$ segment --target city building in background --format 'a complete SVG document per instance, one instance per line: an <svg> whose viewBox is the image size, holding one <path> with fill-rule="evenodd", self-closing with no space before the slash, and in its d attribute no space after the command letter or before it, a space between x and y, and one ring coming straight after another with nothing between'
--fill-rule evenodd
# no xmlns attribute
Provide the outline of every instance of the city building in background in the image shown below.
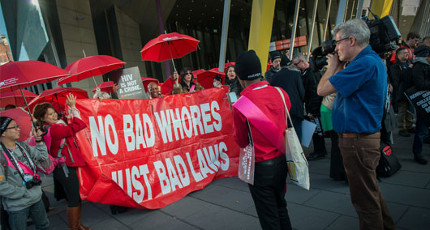
<svg viewBox="0 0 430 230"><path fill-rule="evenodd" d="M142 61L139 52L146 43L162 33L176 32L188 35L200 40L199 49L175 61L177 69L188 67L192 69L212 69L219 65L224 6L225 0L174 0L170 1L150 0L1 0L0 35L0 61L15 60L41 60L63 68L82 57L104 54L113 56L126 62L125 68L137 66L142 77L152 77L164 81L172 71L171 64ZM421 0L276 0L271 35L271 43L267 44L270 51L279 50L285 53L291 49L291 40L294 39L294 49L288 53L299 52L307 55L325 40L332 39L331 31L338 22L370 14L368 8L376 2L381 2L386 5L391 3L390 13L403 36L412 31L417 32L423 36L430 36L430 1ZM227 46L225 57L226 62L235 61L239 53L248 49L248 44L253 0L230 0ZM74 82L70 86L81 88L90 92L94 85L91 79ZM31 88L37 92L56 86L56 82ZM109 74L105 74L103 81L109 80ZM101 77L96 80L101 83Z"/></svg>

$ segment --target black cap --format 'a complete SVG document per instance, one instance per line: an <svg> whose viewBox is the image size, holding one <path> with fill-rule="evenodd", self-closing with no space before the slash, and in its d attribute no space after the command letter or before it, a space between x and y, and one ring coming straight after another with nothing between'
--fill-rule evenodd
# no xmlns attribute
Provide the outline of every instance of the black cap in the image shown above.
<svg viewBox="0 0 430 230"><path fill-rule="evenodd" d="M278 58L282 58L282 54L278 51L274 51L270 53L270 58L273 63L273 59L274 60Z"/></svg>
<svg viewBox="0 0 430 230"><path fill-rule="evenodd" d="M236 74L238 75L239 79L244 80L253 80L261 77L262 76L261 71L261 64L260 60L256 54L254 50L250 50L246 52L242 52L239 56L236 62L235 69Z"/></svg>
<svg viewBox="0 0 430 230"><path fill-rule="evenodd" d="M415 53L416 57L426 57L430 56L430 47L424 45L417 47L414 51L414 55Z"/></svg>
<svg viewBox="0 0 430 230"><path fill-rule="evenodd" d="M6 131L7 127L9 124L13 119L9 117L1 116L0 119L0 135L4 134L2 133Z"/></svg>

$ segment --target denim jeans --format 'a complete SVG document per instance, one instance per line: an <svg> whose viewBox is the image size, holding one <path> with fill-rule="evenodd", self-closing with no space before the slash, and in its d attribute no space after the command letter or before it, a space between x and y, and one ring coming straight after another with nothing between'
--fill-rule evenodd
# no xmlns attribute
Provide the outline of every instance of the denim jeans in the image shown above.
<svg viewBox="0 0 430 230"><path fill-rule="evenodd" d="M34 225L35 223L35 228L38 230L42 230L49 229L50 223L48 219L47 215L42 199L39 200L39 201L29 207L26 208L18 211L14 211L8 212L9 216L9 223L12 230L26 230L27 228L27 220L29 216L32 218Z"/></svg>
<svg viewBox="0 0 430 230"><path fill-rule="evenodd" d="M413 145L413 154L416 156L421 156L422 152L423 144L424 137L428 134L428 130L430 125L430 123L429 119L423 111L417 109L416 114L417 115L416 120L416 127Z"/></svg>

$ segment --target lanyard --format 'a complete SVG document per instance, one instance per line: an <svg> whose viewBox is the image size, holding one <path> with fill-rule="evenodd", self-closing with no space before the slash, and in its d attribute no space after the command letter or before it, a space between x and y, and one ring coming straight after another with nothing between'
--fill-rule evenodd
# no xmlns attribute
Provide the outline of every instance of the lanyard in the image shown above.
<svg viewBox="0 0 430 230"><path fill-rule="evenodd" d="M3 143L1 143L2 147L9 159L11 159L13 164L18 171L19 171L22 178L25 182L24 175L25 175L24 171L18 163L18 162L14 156L12 155L12 151L6 148ZM30 157L26 154L25 153L22 147L16 143L16 144L22 153L27 159L30 165L31 170L32 170L34 175L36 175L35 166L33 162Z"/></svg>

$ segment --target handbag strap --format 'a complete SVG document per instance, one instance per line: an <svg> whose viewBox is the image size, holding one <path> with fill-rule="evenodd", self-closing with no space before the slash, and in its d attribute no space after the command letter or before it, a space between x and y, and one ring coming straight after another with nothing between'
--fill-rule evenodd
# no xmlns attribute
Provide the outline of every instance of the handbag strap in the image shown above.
<svg viewBox="0 0 430 230"><path fill-rule="evenodd" d="M274 87L277 89L281 96L283 101L284 106L286 113L286 122L288 127L288 119L289 119L292 126L294 129L293 121L292 123L291 117L289 113L288 108L287 108L284 96L280 89L278 87Z"/></svg>
<svg viewBox="0 0 430 230"><path fill-rule="evenodd" d="M255 128L263 134L267 139L270 142L283 153L285 153L285 148L284 141L283 132L278 129L272 121L268 118L266 114L261 111L250 99L242 95L239 99L233 106L235 108L239 110ZM274 134L278 136L277 138L271 138Z"/></svg>

